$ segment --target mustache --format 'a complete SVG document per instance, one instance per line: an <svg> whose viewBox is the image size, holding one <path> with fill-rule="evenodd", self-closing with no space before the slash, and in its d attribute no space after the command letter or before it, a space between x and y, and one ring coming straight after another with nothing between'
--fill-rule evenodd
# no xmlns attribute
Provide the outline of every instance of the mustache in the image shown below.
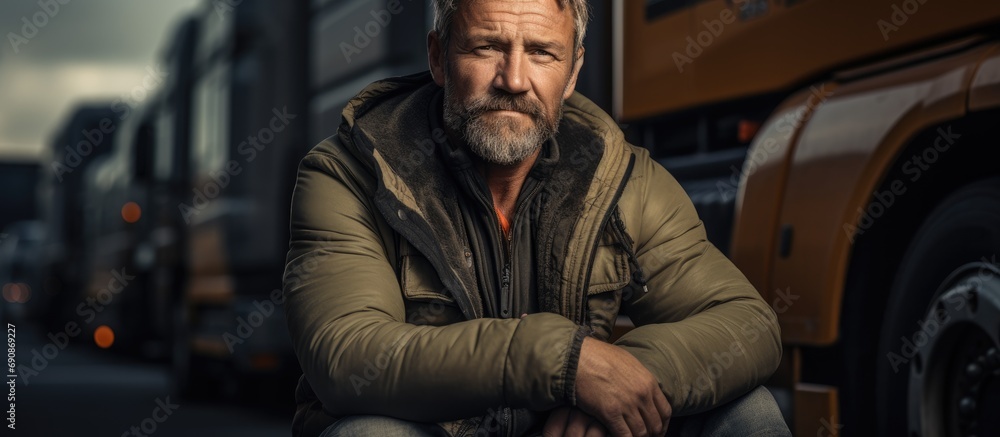
<svg viewBox="0 0 1000 437"><path fill-rule="evenodd" d="M490 94L469 102L466 109L469 118L476 118L490 111L506 110L519 112L527 114L536 119L540 119L543 114L543 110L539 102L531 100L527 97L507 94Z"/></svg>

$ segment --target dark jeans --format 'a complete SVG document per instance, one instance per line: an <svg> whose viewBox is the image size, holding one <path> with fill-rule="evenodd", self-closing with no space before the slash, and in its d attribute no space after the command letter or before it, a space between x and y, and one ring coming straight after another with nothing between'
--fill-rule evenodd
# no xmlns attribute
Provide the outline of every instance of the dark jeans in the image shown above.
<svg viewBox="0 0 1000 437"><path fill-rule="evenodd" d="M730 402L708 411L691 416L672 418L667 436L687 437L702 436L751 436L755 437L774 436L792 436L774 399L766 388L759 387L745 395ZM358 415L343 418L324 431L322 437L366 436L393 437L438 437L447 435L442 428L434 424L412 422L384 416Z"/></svg>

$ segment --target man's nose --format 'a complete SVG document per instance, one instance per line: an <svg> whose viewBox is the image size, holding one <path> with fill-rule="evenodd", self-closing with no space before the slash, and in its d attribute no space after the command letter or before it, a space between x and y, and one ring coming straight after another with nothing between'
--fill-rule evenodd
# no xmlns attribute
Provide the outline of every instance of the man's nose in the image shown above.
<svg viewBox="0 0 1000 437"><path fill-rule="evenodd" d="M503 61L498 67L497 74L493 82L493 87L514 94L520 94L529 91L531 87L527 75L528 62L524 59L527 55L520 51L514 51L505 56Z"/></svg>

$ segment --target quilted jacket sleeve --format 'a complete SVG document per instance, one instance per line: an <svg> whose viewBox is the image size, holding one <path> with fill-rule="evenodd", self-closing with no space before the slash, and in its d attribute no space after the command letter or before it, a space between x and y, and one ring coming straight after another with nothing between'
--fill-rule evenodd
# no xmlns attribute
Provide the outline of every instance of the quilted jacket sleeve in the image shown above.
<svg viewBox="0 0 1000 437"><path fill-rule="evenodd" d="M572 383L583 332L572 321L552 313L533 314L521 319L475 319L441 327L405 324L404 303L397 277L387 255L386 236L392 234L364 192L359 181L360 164L330 140L301 161L292 203L289 247L284 282L288 326L304 375L327 411L336 416L352 414L379 414L415 421L438 422L476 416L500 405L541 410L566 403Z"/></svg>
<svg viewBox="0 0 1000 437"><path fill-rule="evenodd" d="M778 366L781 354L780 334L775 314L737 268L707 240L704 229L689 198L674 178L643 150L636 149L638 157L636 170L622 200L626 226L635 240L636 255L648 281L648 292L632 291L624 296L622 310L637 326L614 343L632 353L657 377L676 414L683 415L704 411L739 396L766 381Z"/></svg>

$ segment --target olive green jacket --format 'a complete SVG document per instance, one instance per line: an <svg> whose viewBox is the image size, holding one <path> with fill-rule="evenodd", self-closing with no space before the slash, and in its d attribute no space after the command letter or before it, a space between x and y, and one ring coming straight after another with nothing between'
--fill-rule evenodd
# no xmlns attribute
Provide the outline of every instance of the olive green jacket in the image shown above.
<svg viewBox="0 0 1000 437"><path fill-rule="evenodd" d="M638 326L614 342L645 365L658 380L676 415L705 411L761 385L777 367L781 352L776 316L736 267L706 239L703 226L680 185L642 149L628 144L612 119L579 93L567 100L558 134L546 145L521 193L513 220L511 241L502 241L485 185L463 150L450 147L440 126L441 90L426 73L373 83L347 104L338 134L317 145L301 161L291 209L290 243L284 280L288 326L304 374L296 391L295 435L316 435L342 415L379 414L415 421L438 422L453 435L467 435L479 427L494 435L517 435L541 424L546 410L575 402L575 377L581 341L587 335L606 341L620 312Z"/></svg>

